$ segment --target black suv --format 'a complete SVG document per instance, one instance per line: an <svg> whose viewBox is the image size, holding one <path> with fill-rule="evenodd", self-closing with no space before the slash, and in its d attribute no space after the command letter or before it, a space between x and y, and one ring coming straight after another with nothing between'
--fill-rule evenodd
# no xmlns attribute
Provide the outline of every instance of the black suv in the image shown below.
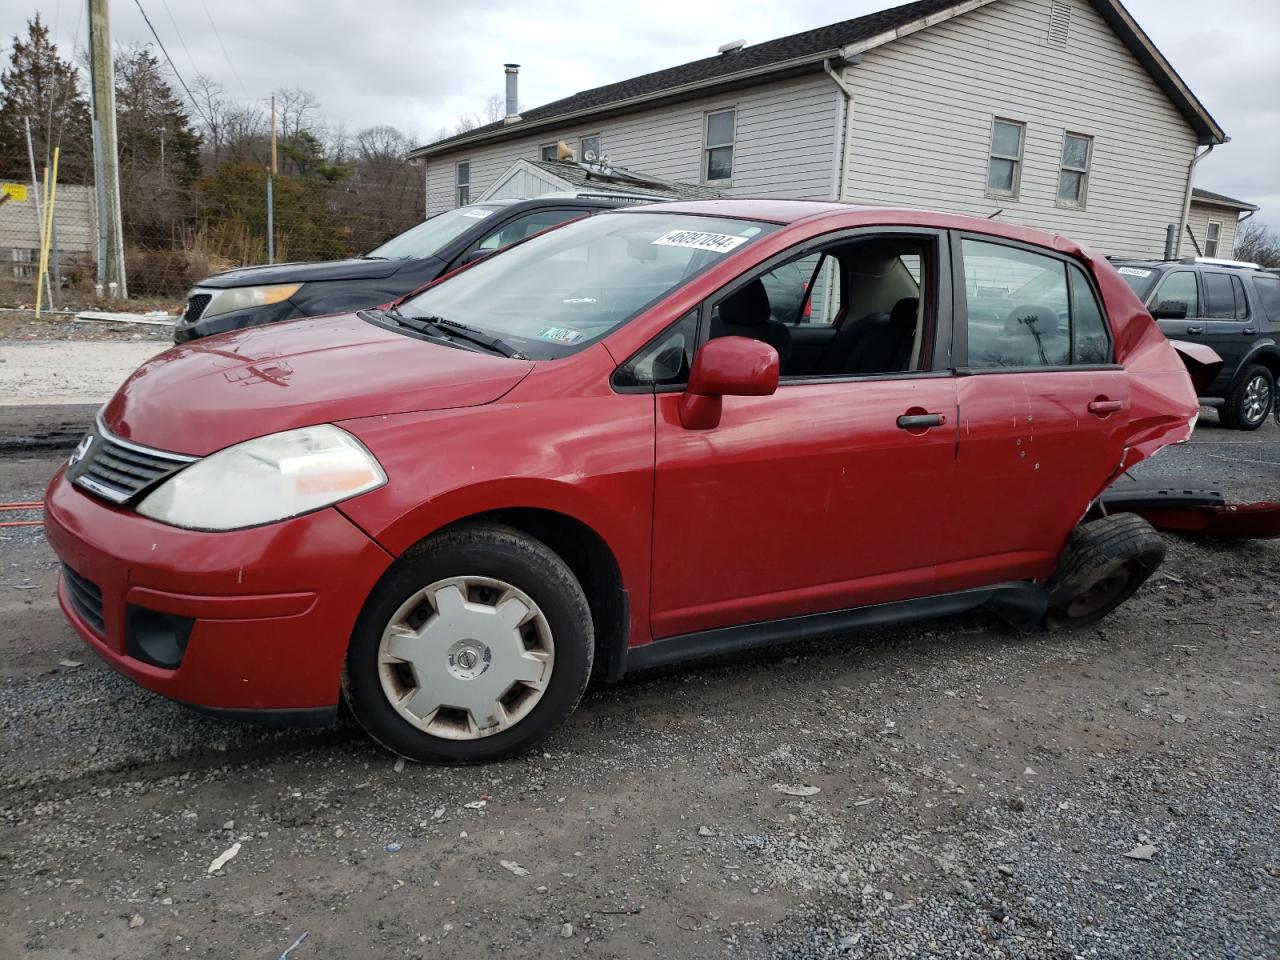
<svg viewBox="0 0 1280 960"><path fill-rule="evenodd" d="M240 268L205 279L189 292L185 311L174 327L174 341L181 343L227 331L291 319L358 310L385 304L424 286L450 270L490 254L543 229L604 210L665 199L645 194L552 193L532 199L496 200L466 205L437 215L395 237L362 257L336 261L291 263Z"/></svg>
<svg viewBox="0 0 1280 960"><path fill-rule="evenodd" d="M1276 382L1280 375L1280 276L1251 264L1202 257L1166 262L1111 258L1114 266L1155 317L1166 337L1207 344L1223 358L1223 368L1205 392L1206 404L1218 407L1223 426L1252 431L1264 423L1276 397Z"/></svg>

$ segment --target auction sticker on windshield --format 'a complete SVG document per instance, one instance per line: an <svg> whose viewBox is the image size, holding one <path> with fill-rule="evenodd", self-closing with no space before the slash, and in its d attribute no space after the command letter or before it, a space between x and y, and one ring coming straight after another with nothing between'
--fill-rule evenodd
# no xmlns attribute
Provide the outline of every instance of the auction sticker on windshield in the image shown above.
<svg viewBox="0 0 1280 960"><path fill-rule="evenodd" d="M462 212L462 216L469 218L482 219L489 217L494 212L490 210L480 209L475 209Z"/></svg>
<svg viewBox="0 0 1280 960"><path fill-rule="evenodd" d="M651 242L655 245L673 246L721 253L725 253L748 241L748 237L721 234L689 230L673 230Z"/></svg>
<svg viewBox="0 0 1280 960"><path fill-rule="evenodd" d="M563 344L572 344L583 340L583 334L579 331L570 328L548 327L539 331L537 335L540 339Z"/></svg>
<svg viewBox="0 0 1280 960"><path fill-rule="evenodd" d="M1122 275L1140 277L1144 278L1150 276L1153 271L1144 269L1128 267L1120 267L1117 272Z"/></svg>

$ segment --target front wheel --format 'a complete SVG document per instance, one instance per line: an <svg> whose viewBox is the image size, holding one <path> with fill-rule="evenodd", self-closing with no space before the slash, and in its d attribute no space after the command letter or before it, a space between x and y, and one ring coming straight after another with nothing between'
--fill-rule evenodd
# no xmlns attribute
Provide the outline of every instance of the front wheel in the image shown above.
<svg viewBox="0 0 1280 960"><path fill-rule="evenodd" d="M1273 403L1275 392L1275 380L1268 368L1257 363L1246 368L1226 399L1220 415L1223 425L1235 429L1256 430L1264 423Z"/></svg>
<svg viewBox="0 0 1280 960"><path fill-rule="evenodd" d="M595 640L588 605L580 584L562 559L545 545L508 527L479 523L440 533L407 553L383 577L363 609L348 650L343 686L351 710L364 729L387 749L410 759L428 762L461 763L499 760L520 753L544 739L570 715L580 700L591 672Z"/></svg>

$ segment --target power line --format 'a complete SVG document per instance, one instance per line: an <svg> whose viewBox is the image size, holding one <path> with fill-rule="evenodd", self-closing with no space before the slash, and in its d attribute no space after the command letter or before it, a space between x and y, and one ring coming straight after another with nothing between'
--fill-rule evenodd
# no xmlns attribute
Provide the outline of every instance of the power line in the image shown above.
<svg viewBox="0 0 1280 960"><path fill-rule="evenodd" d="M183 36L176 20L173 15L167 0L161 0L163 6L190 64L197 75L200 72L186 44Z"/></svg>
<svg viewBox="0 0 1280 960"><path fill-rule="evenodd" d="M160 38L141 3L141 0L134 0L145 22L165 57L171 69L186 93L193 107L206 123L211 122L200 107L183 77L177 69L172 59Z"/></svg>
<svg viewBox="0 0 1280 960"><path fill-rule="evenodd" d="M219 45L223 55L237 82L246 96L250 95L248 90L229 56L221 35L211 14L205 0L201 0L205 13Z"/></svg>

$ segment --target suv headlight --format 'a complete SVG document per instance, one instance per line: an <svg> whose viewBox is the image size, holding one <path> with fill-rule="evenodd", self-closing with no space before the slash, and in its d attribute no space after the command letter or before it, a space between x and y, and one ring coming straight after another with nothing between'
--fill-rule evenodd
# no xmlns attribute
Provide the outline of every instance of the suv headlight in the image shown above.
<svg viewBox="0 0 1280 960"><path fill-rule="evenodd" d="M178 472L142 500L137 512L166 524L194 530L223 531L265 524L308 513L385 485L387 477L378 462L355 437L333 425L324 424L264 436L223 449Z"/></svg>
<svg viewBox="0 0 1280 960"><path fill-rule="evenodd" d="M217 289L205 288L211 292L211 299L200 316L203 319L257 306L263 306L278 303L287 299L300 289L302 283L294 283Z"/></svg>

